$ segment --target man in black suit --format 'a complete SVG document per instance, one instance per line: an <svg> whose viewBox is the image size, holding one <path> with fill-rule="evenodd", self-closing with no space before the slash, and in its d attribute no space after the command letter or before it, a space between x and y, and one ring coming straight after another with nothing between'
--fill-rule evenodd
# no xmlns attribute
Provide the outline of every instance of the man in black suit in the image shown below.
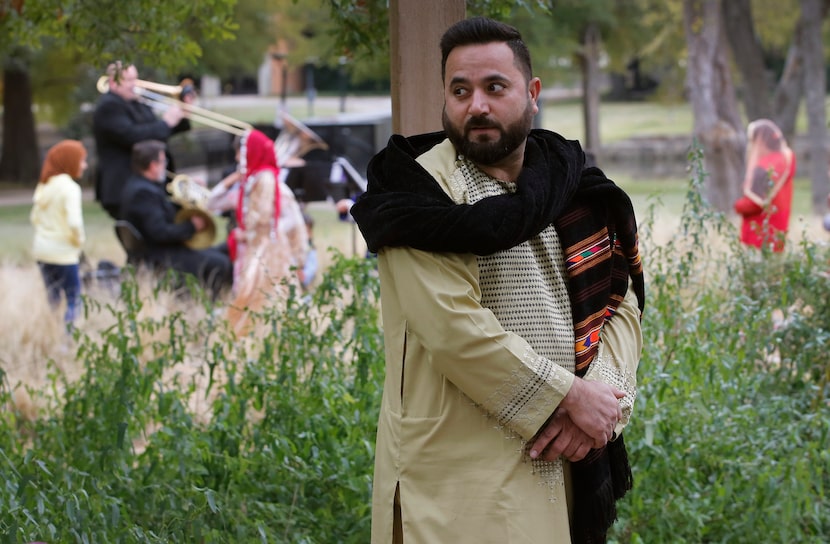
<svg viewBox="0 0 830 544"><path fill-rule="evenodd" d="M134 65L124 65L119 61L106 68L109 81L109 91L100 97L93 115L93 132L97 149L96 199L113 218L117 219L124 184L131 174L130 165L132 146L139 141L153 139L165 142L173 134L190 129L190 123L179 106L171 105L159 119L151 108L139 100L134 87L139 73Z"/></svg>
<svg viewBox="0 0 830 544"><path fill-rule="evenodd" d="M191 249L184 244L196 233L206 228L206 220L199 216L192 216L189 221L175 223L177 209L170 199L164 188L166 169L165 143L157 140L146 140L133 145L131 157L133 173L123 190L120 216L134 225L143 238L146 246L138 258L142 263L156 269L172 269L182 273L194 275L204 287L210 290L214 298L232 285L232 264L227 253L216 247L198 250Z"/></svg>

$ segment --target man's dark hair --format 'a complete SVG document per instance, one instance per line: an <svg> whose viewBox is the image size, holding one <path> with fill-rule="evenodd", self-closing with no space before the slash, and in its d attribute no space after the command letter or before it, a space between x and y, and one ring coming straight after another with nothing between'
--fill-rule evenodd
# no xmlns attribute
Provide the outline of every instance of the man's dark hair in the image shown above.
<svg viewBox="0 0 830 544"><path fill-rule="evenodd" d="M131 166L134 172L141 173L147 169L153 161L158 160L160 154L166 150L166 144L158 140L145 140L135 143L132 148L131 159Z"/></svg>
<svg viewBox="0 0 830 544"><path fill-rule="evenodd" d="M514 53L515 64L526 77L528 81L532 78L532 68L529 50L523 40L519 31L513 26L485 17L473 17L454 24L445 32L441 39L440 44L442 55L441 71L442 81L445 77L446 63L448 56L453 49L460 46L483 44L495 42L505 42Z"/></svg>

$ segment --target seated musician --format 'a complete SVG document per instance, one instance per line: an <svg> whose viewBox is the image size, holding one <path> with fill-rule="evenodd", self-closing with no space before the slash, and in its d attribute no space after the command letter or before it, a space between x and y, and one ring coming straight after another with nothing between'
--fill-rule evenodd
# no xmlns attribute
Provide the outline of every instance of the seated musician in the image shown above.
<svg viewBox="0 0 830 544"><path fill-rule="evenodd" d="M156 269L170 269L195 276L198 280L215 298L232 284L233 269L229 256L219 246L197 250L189 248L186 244L195 234L207 227L205 217L194 216L188 221L176 223L175 218L177 209L164 189L166 170L165 144L157 140L145 140L135 144L132 149L132 168L134 173L125 186L119 216L134 225L144 239L146 247L138 257L142 263Z"/></svg>

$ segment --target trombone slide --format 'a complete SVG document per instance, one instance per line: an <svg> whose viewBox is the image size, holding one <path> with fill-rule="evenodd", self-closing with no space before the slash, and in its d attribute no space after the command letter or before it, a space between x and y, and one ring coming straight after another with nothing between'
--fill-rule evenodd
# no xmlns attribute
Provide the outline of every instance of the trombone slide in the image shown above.
<svg viewBox="0 0 830 544"><path fill-rule="evenodd" d="M250 124L236 119L178 99L182 91L183 87L157 83L143 80L136 80L135 92L144 103L157 110L176 105L182 109L188 119L195 122L237 135L241 135L254 127ZM109 76L103 76L98 79L96 86L98 91L103 94L109 91Z"/></svg>

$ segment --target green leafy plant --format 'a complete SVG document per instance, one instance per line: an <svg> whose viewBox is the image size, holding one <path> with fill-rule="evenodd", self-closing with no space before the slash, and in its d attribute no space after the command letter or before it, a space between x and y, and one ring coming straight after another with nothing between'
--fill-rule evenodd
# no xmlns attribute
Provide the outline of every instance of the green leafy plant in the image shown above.
<svg viewBox="0 0 830 544"><path fill-rule="evenodd" d="M0 468L7 476L0 497L0 533L6 541L171 542L365 542L369 527L373 444L382 380L382 350L377 311L377 281L370 261L339 257L309 299L293 293L284 309L255 315L256 337L236 338L227 330L220 315L193 285L176 309L156 317L143 316L144 305L158 297L161 286L144 299L134 280L123 283L118 303L101 306L87 300L87 311L112 312L114 325L94 336L78 332L78 355L86 365L81 379L70 383L55 373L49 406L36 422L23 422L11 412L3 416ZM24 442L11 431L17 425L32 426ZM0 400L10 406L8 386Z"/></svg>
<svg viewBox="0 0 830 544"><path fill-rule="evenodd" d="M711 210L700 194L703 180L700 151L693 151L689 160L696 169L690 183L679 235L666 245L646 248L648 303L643 322L645 346L639 374L639 396L627 438L635 476L635 487L620 505L620 519L612 532L616 542L825 542L830 534L830 506L826 491L830 483L830 406L827 385L830 362L825 355L830 337L830 282L822 275L830 262L826 249L807 241L791 245L783 255L741 246L735 229L723 216Z"/></svg>
<svg viewBox="0 0 830 544"><path fill-rule="evenodd" d="M239 339L226 328L223 315L193 284L172 294L164 282L150 288L133 278L123 281L117 301L85 300L87 314L107 314L109 325L90 331L76 330L77 357L84 365L79 379L71 380L54 368L50 387L27 392L42 407L36 418L27 417L14 404L17 385L0 375L0 542L216 542L363 543L369 540L373 447L384 372L377 283L372 260L337 256L312 295L291 294L284 308L253 315L255 333ZM812 242L790 243L783 255L742 247L733 224L710 208L700 194L704 175L698 150L689 160L695 166L677 234L667 244L654 244L653 207L640 226L649 299L643 321L645 347L639 373L639 396L626 437L635 478L634 489L618 504L619 518L610 535L613 542L826 542L830 536L830 404L829 400L830 282L824 275L830 263L827 248Z"/></svg>

